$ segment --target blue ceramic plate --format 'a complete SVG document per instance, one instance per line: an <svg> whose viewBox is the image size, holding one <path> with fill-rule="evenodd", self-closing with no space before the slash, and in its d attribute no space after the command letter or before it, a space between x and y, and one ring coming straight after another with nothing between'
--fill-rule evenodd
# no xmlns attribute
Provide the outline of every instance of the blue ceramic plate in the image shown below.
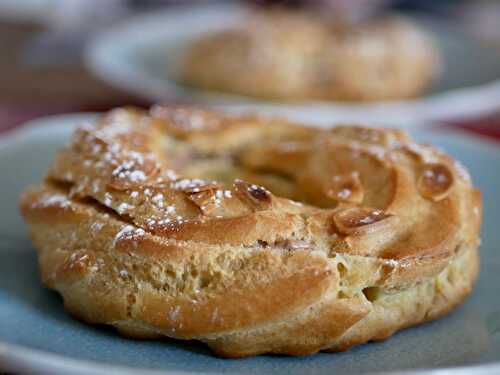
<svg viewBox="0 0 500 375"><path fill-rule="evenodd" d="M432 19L427 16L419 17L417 21L434 36L443 56L443 69L440 77L423 97L417 99L376 103L354 103L317 101L292 105L276 101L270 102L241 96L218 93L190 88L178 81L178 72L184 49L195 39L209 32L240 23L246 15L246 9L234 1L218 5L179 7L133 17L113 26L95 37L86 50L86 60L90 69L104 80L120 88L155 101L160 101L173 98L210 104L233 104L245 109L256 109L270 113L301 116L312 112L328 121L377 121L385 124L411 121L415 125L428 121L477 115L497 108L500 101L500 50L485 45L464 35L464 31L447 24L445 18Z"/></svg>
<svg viewBox="0 0 500 375"><path fill-rule="evenodd" d="M366 344L344 353L334 354L322 353L306 357L263 356L237 360L224 360L213 357L205 347L194 342L164 341L135 341L119 337L112 329L85 325L72 319L64 312L61 300L56 293L43 289L38 280L36 256L17 208L18 193L27 185L39 181L57 148L67 140L74 124L92 120L92 115L70 115L38 120L0 140L0 174L1 178L0 211L0 371L26 372L48 374L138 374L164 372L172 374L212 374L216 373L239 374L355 374L406 370L420 374L449 374L447 368L460 367L459 373L500 373L500 253L497 248L500 241L500 148L489 143L453 133L419 132L417 138L437 144L466 164L484 195L485 209L481 251L482 267L480 279L470 298L458 309L443 319L398 333L385 342Z"/></svg>

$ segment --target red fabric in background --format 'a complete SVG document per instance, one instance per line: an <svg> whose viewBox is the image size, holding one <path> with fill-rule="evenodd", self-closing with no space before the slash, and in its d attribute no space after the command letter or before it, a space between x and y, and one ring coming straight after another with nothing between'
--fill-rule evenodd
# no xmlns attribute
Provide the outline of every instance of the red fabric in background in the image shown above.
<svg viewBox="0 0 500 375"><path fill-rule="evenodd" d="M446 125L448 126L457 127L466 131L470 132L499 141L500 143L500 112L493 115L491 115L472 120L462 121L455 121Z"/></svg>

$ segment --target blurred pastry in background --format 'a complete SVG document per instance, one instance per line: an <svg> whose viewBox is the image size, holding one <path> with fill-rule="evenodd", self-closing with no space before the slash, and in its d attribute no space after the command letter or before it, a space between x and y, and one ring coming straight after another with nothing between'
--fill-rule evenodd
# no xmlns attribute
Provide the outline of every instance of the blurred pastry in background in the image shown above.
<svg viewBox="0 0 500 375"><path fill-rule="evenodd" d="M241 25L203 36L188 47L183 59L180 80L188 85L204 89L272 100L322 100L345 101L371 101L400 99L418 96L430 85L439 70L439 53L431 37L407 18L393 15L359 20L355 22L330 18L325 14L295 10L274 9L252 11Z"/></svg>

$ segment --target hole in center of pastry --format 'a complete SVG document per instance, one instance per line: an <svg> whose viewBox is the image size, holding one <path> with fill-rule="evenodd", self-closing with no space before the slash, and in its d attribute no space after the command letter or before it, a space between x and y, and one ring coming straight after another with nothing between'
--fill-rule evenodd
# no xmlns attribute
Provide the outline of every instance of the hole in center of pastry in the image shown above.
<svg viewBox="0 0 500 375"><path fill-rule="evenodd" d="M243 149L232 153L207 152L203 153L189 148L181 142L177 142L176 146L172 147L171 141L167 148L170 160L174 160L172 167L178 174L184 178L193 179L199 179L220 182L226 189L230 189L236 180L242 180L246 182L264 187L275 195L304 203L315 204L307 200L301 192L296 176L278 168L265 168L258 166L252 166L245 158ZM330 204L334 205L336 203L330 200Z"/></svg>
<svg viewBox="0 0 500 375"><path fill-rule="evenodd" d="M359 166L351 166L351 161L339 160L337 164L331 162L324 168L317 168L318 164L311 161L312 150L309 142L289 141L269 141L257 146L252 145L233 150L212 150L208 152L201 151L181 140L170 140L166 147L168 160L170 160L172 169L181 177L191 179L199 179L219 182L227 189L231 189L235 180L242 180L265 188L277 196L314 206L324 208L336 207L341 202L370 205L376 207L385 205L381 201L390 192L391 184L384 183L390 178L383 175L384 171L380 172L378 181L363 180L374 167L372 160L359 158ZM380 185L376 190L377 194L367 194L362 184L369 183L375 186Z"/></svg>
<svg viewBox="0 0 500 375"><path fill-rule="evenodd" d="M263 120L252 118L241 118L235 122L232 118L218 119L203 111L194 113L178 110L158 110L152 112L161 119L168 130L160 141L169 168L182 178L216 181L228 189L232 188L235 180L242 180L248 183L264 187L274 195L321 208L330 208L345 203L383 209L393 199L395 178L387 163L383 163L386 140L380 132L358 128L354 129L340 127L330 131L299 127L291 123L274 122L255 124ZM370 143L366 148L359 146L365 143Z"/></svg>

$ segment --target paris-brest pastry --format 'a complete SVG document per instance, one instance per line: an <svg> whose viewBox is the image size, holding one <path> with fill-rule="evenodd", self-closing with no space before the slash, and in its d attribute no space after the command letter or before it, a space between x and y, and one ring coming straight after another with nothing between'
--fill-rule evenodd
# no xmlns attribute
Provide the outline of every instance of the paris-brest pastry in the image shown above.
<svg viewBox="0 0 500 375"><path fill-rule="evenodd" d="M44 180L22 193L20 206L38 253L42 282L62 295L66 309L77 318L89 323L111 324L123 335L139 338L161 338L194 339L205 343L219 356L238 357L269 353L301 355L324 351L342 351L360 343L387 338L398 330L441 317L463 301L470 291L478 273L478 236L481 219L481 198L463 165L433 146L417 144L402 131L354 126L319 129L277 119L227 115L188 108L155 107L150 110L116 109L102 116L95 124L82 125L53 161Z"/></svg>

